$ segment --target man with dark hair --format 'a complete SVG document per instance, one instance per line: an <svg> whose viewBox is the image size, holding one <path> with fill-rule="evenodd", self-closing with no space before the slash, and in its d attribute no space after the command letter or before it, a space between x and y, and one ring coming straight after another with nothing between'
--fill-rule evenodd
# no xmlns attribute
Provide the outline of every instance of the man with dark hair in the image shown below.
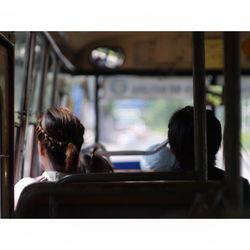
<svg viewBox="0 0 250 250"><path fill-rule="evenodd" d="M168 129L168 137L170 146L172 151L176 157L178 162L181 169L189 170L194 169L194 120L193 116L194 112L193 107L187 105L186 107L175 112L172 116L169 122ZM215 167L216 154L219 150L222 138L221 131L221 125L219 121L213 114L211 110L206 110L207 120L207 150L208 168Z"/></svg>
<svg viewBox="0 0 250 250"><path fill-rule="evenodd" d="M168 137L171 150L174 154L178 162L180 170L194 170L194 109L190 106L186 106L186 107L175 112L172 116L169 122L168 129ZM208 174L208 179L213 180L223 180L225 176L225 172L220 169L215 167L216 163L216 154L219 150L222 138L221 131L221 125L218 119L214 115L212 111L206 109L207 141L207 152ZM243 184L244 196L244 200L245 204L249 202L249 184L247 179L241 178Z"/></svg>

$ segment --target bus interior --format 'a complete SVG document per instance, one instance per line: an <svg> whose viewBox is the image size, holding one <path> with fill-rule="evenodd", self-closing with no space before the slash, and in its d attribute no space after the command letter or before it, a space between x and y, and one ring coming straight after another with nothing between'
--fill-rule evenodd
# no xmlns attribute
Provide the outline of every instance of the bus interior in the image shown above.
<svg viewBox="0 0 250 250"><path fill-rule="evenodd" d="M0 85L1 133L0 137L1 171L1 218L249 218L250 207L243 202L243 191L240 177L250 180L250 32L0 32ZM16 209L14 209L14 185L22 178L39 176L42 172L38 157L35 127L41 114L54 105L68 107L80 120L85 128L84 143L80 154L93 153L93 149L97 149L100 155L107 158L114 169L113 173L90 173L67 176L57 182L37 183L27 186L21 196ZM194 106L195 118L195 168L191 172L155 171L148 166L152 155L168 145L168 121L175 111L188 105ZM212 110L223 126L223 141L216 158L216 167L225 171L225 180L207 180L205 111L206 108Z"/></svg>

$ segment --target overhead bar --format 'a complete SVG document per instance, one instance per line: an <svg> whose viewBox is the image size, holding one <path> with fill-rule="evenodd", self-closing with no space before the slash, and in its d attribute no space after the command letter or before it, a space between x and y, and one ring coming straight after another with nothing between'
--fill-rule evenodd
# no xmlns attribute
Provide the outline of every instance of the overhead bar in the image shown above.
<svg viewBox="0 0 250 250"><path fill-rule="evenodd" d="M102 150L97 153L102 155L109 156L122 156L141 155L151 155L156 153L168 145L168 140L165 140L156 147L154 149L145 151L139 150L131 150L113 151L107 151L103 145L99 143L96 143L92 145L82 149L81 152L87 152L94 149L94 148L98 148Z"/></svg>
<svg viewBox="0 0 250 250"><path fill-rule="evenodd" d="M193 32L192 36L193 54L193 88L194 110L194 141L195 163L195 170L201 173L202 178L205 182L208 178L207 163L207 149L206 126L206 108L205 95L206 91L205 84L205 59L204 36L204 32Z"/></svg>

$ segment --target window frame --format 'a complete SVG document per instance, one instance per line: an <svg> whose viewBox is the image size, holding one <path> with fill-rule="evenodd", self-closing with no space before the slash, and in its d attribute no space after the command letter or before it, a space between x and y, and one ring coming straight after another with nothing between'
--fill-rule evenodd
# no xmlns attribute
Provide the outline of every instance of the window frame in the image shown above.
<svg viewBox="0 0 250 250"><path fill-rule="evenodd" d="M14 207L14 190L13 175L14 177L13 166L14 136L14 44L11 40L11 34L7 37L0 32L0 45L6 49L7 53L7 80L4 87L2 95L2 99L1 108L3 108L3 112L1 112L1 120L5 121L2 125L3 130L1 130L2 144L1 161L1 217L4 218L10 218L12 215Z"/></svg>

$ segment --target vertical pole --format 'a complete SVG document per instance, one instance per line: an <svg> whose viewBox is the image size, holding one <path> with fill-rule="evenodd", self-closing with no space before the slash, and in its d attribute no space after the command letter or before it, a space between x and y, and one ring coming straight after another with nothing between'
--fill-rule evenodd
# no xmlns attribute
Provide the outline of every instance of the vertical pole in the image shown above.
<svg viewBox="0 0 250 250"><path fill-rule="evenodd" d="M14 163L14 101L14 68L15 64L14 55L14 45L12 42L11 37L8 36L8 38L4 36L0 33L0 45L3 51L3 65L1 65L3 69L2 73L4 77L0 85L1 91L0 90L1 98L0 102L1 108L1 122L0 129L1 127L0 137L1 135L0 142L0 192L0 214L1 218L11 218L14 208L14 173L13 169Z"/></svg>
<svg viewBox="0 0 250 250"><path fill-rule="evenodd" d="M95 127L96 132L95 139L95 143L98 143L99 141L99 95L98 97L99 91L99 77L97 74L95 80L95 118L96 116L95 122L96 120Z"/></svg>
<svg viewBox="0 0 250 250"><path fill-rule="evenodd" d="M236 209L240 209L242 205L242 198L240 182L240 139L241 117L240 89L240 62L239 39L239 32L225 32L224 35L224 60L225 86L224 90L225 104L225 118L224 141L224 145L223 143L225 161L226 173L226 179L229 186L229 198L231 206Z"/></svg>
<svg viewBox="0 0 250 250"><path fill-rule="evenodd" d="M195 163L195 170L200 172L202 180L206 181L208 177L207 164L207 149L206 126L206 110L205 95L206 91L205 86L205 59L204 36L204 32L193 32L193 76L194 114L194 141Z"/></svg>

